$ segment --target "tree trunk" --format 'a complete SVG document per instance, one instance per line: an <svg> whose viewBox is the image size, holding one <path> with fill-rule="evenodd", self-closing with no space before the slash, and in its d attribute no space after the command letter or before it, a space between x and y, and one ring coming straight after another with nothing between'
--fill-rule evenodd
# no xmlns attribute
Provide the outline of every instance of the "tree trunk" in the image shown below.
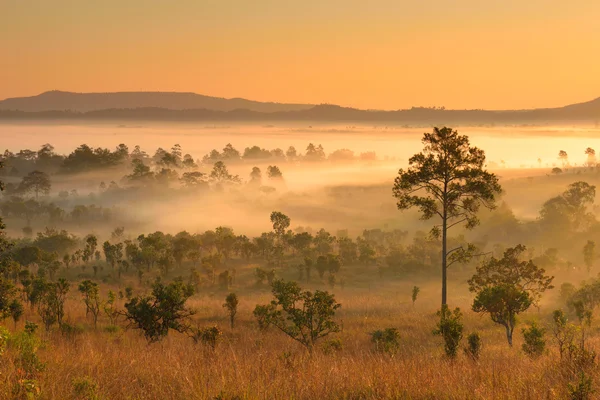
<svg viewBox="0 0 600 400"><path fill-rule="evenodd" d="M447 304L447 213L444 205L444 210L442 224L442 302L441 300L442 307Z"/></svg>
<svg viewBox="0 0 600 400"><path fill-rule="evenodd" d="M510 347L512 347L512 337L514 328L508 325L505 327L506 329L507 340Z"/></svg>

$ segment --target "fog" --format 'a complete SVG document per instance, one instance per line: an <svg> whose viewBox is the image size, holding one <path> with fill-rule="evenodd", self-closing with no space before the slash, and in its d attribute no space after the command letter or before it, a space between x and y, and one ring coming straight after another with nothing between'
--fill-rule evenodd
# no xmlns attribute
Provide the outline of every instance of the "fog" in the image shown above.
<svg viewBox="0 0 600 400"><path fill-rule="evenodd" d="M303 123L283 125L216 125L143 123L127 125L104 123L83 125L22 123L18 124L0 124L1 146L15 153L26 148L36 150L46 143L52 144L58 154L68 154L81 144L112 149L122 142L131 150L137 144L151 156L160 147L168 150L176 143L181 145L183 154L190 153L195 160L199 160L213 149L221 150L228 142L241 152L254 145L268 149L295 147L299 153L304 153L308 143L321 144L327 155L338 149L351 149L354 153L375 152L378 159L340 162L304 163L280 161L244 161L226 165L233 176L238 174L243 181L248 181L253 166L261 168L266 182L266 167L275 163L283 172L283 180L272 194L249 190L245 184L199 194L177 191L177 183L142 193L99 191L100 182L114 181L122 188L128 187L124 176L132 172L130 165L78 174L51 174L52 188L49 200L68 210L78 204L102 206L113 210L113 220L105 224L71 226L69 231L84 234L91 229L98 233L107 233L117 226L125 226L131 235L158 230L174 233L184 230L200 232L220 226L230 226L239 234L257 235L270 229L269 215L272 210L280 210L292 218L292 227L324 228L334 232L347 229L352 236L370 228L402 229L407 231L428 230L431 225L420 221L416 212L397 212L391 189L398 168L406 166L408 158L422 149L421 137L430 127L354 126ZM536 219L543 202L565 190L566 186L579 178L573 174L550 176L551 167L561 164L557 157L558 150L566 150L572 166L582 165L586 159L584 152L586 147L600 148L600 130L582 127L468 127L458 128L460 133L469 135L471 143L485 150L489 168L500 176L504 191L502 198L518 218L525 221ZM77 190L79 197L60 200L57 196L58 192ZM9 227L9 232L18 232L27 224L23 221L14 221ZM201 164L197 170L209 174L213 164ZM43 229L48 222L33 221L35 231ZM3 180L16 183L20 178L8 176ZM596 181L595 174L586 180Z"/></svg>
<svg viewBox="0 0 600 400"><path fill-rule="evenodd" d="M271 149L279 147L284 150L291 146L303 152L309 142L322 144L328 153L336 149L349 148L357 153L375 151L380 158L393 158L402 163L423 147L420 142L423 132L431 131L431 127L376 126L327 124L305 122L293 124L268 124L244 125L240 124L170 123L141 122L137 123L100 122L84 125L54 123L42 125L34 123L0 123L0 135L3 147L13 151L25 148L36 148L50 141L58 153L69 153L78 145L85 143L93 147L106 147L111 149L121 142L132 148L138 144L149 154L159 147L167 149L176 143L180 144L185 152L198 158L215 148L220 149L228 143L232 143L239 150L255 145ZM454 127L464 134L470 135L471 143L485 150L489 162L498 163L504 161L506 166L514 168L529 167L538 167L538 158L542 159L542 167L557 164L558 150L564 150L569 154L571 163L579 164L585 161L584 149L588 147L600 148L600 127L532 126L503 127Z"/></svg>

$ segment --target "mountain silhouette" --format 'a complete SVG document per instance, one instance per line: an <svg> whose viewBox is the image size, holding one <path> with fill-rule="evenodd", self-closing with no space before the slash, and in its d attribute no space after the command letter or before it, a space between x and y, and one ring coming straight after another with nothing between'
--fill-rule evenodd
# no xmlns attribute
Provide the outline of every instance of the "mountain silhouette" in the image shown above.
<svg viewBox="0 0 600 400"><path fill-rule="evenodd" d="M161 108L176 110L195 109L208 109L218 111L229 111L237 109L246 109L259 112L271 112L300 110L307 109L313 106L304 104L287 104L253 101L240 98L234 98L230 99L206 96L194 93L162 92L126 92L104 93L78 93L59 91L48 91L35 96L28 97L10 98L0 101L0 110L15 110L33 112L61 110L84 112L106 109Z"/></svg>
<svg viewBox="0 0 600 400"><path fill-rule="evenodd" d="M414 107L410 109L391 111L363 110L327 104L317 105L298 104L264 103L242 99L227 99L211 97L190 93L129 92L113 93L97 93L81 94L55 91L44 93L38 96L8 99L0 102L0 119L25 120L55 119L112 120L220 121L313 121L420 124L478 124L501 123L584 122L598 123L600 119L600 98L591 101L554 108L523 110L451 110L436 108Z"/></svg>

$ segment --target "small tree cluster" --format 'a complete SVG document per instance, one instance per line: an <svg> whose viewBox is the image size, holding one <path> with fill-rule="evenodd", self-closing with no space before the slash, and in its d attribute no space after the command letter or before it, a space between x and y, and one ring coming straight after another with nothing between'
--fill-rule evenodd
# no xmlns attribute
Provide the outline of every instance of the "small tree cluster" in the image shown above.
<svg viewBox="0 0 600 400"><path fill-rule="evenodd" d="M260 327L273 326L311 350L318 339L339 331L339 325L333 320L336 310L342 306L335 301L334 295L318 290L314 292L303 291L296 282L286 282L282 280L275 280L272 285L272 292L274 299L268 305L256 305L254 312Z"/></svg>
<svg viewBox="0 0 600 400"><path fill-rule="evenodd" d="M142 330L144 336L150 343L158 341L165 337L170 329L180 332L188 331L189 327L187 320L194 312L185 307L185 303L189 297L193 296L194 291L193 287L185 284L179 280L166 285L158 280L152 285L152 294L148 296L141 296L133 297L130 301L125 304L125 317L133 327Z"/></svg>

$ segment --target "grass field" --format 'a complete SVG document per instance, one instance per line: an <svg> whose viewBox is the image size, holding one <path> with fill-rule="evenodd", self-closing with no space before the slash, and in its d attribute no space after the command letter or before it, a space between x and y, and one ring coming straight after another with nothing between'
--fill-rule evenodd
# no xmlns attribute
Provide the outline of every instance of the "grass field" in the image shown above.
<svg viewBox="0 0 600 400"><path fill-rule="evenodd" d="M464 313L465 335L476 330L482 335L483 349L479 361L473 361L461 351L457 359L452 361L444 357L442 338L431 334L437 319L435 313L439 299L437 283L421 284L422 290L414 308L410 302L411 283L373 281L358 288L333 289L342 307L335 316L343 330L332 337L341 339L342 349L327 351L320 345L312 354L273 327L261 333L251 313L255 305L267 303L270 295L268 288L233 288L241 299L235 329L229 327L226 313L222 306L226 293L193 296L188 305L198 311L193 320L200 326L218 325L224 333L216 348L195 343L185 335L174 332L161 342L149 345L135 330L110 330L106 317L101 317L96 332L85 316L85 308L73 285L66 306L67 321L78 327L73 335L64 335L57 331L44 332L41 325L39 331L44 343L37 355L47 368L36 376L42 398L95 398L91 395L77 394L73 382L85 378L98 389L94 391L101 399L470 399L561 399L567 397L568 384L576 382L577 376L560 362L550 329L546 334L547 354L532 360L521 351L522 336L520 330L533 320L549 325L549 316L556 305L557 291L549 292L539 311L533 308L521 317L515 333L515 346L509 349L502 327L492 323L487 315L477 315L470 311L470 297L461 281L451 285L450 306L460 306ZM11 361L18 353L9 347L0 366L0 398L13 399L12 388L21 375ZM398 328L402 343L394 354L376 351L368 332L388 327ZM598 345L597 328L592 326L591 348ZM39 318L28 310L23 319L39 322ZM593 381L600 382L600 373L595 369L590 372ZM3 324L13 330L12 322ZM16 330L24 328L21 321Z"/></svg>

